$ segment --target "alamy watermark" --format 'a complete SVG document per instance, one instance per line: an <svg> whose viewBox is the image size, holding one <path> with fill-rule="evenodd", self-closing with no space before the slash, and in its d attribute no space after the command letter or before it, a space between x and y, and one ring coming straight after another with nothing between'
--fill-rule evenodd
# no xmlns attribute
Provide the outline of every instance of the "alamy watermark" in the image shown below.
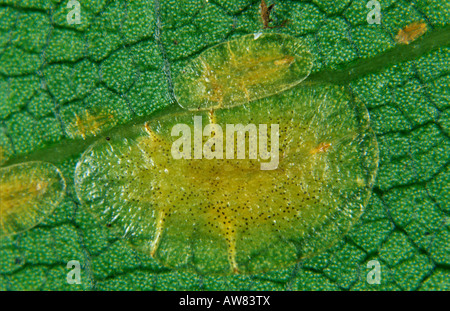
<svg viewBox="0 0 450 311"><path fill-rule="evenodd" d="M366 279L368 284L380 284L381 282L381 266L379 261L377 260L372 260L367 263L367 268L370 269L372 269L367 273L367 277Z"/></svg>
<svg viewBox="0 0 450 311"><path fill-rule="evenodd" d="M375 0L370 0L372 1L368 1L365 7L372 10L367 14L367 22L370 24L381 24L381 7L380 2Z"/></svg>
<svg viewBox="0 0 450 311"><path fill-rule="evenodd" d="M66 279L68 284L81 284L81 269L80 262L77 260L72 260L67 263L67 269L71 269L70 270L67 274L67 275Z"/></svg>
<svg viewBox="0 0 450 311"><path fill-rule="evenodd" d="M248 138L248 159L258 159L258 150L260 160L270 160L265 162L261 161L261 170L272 170L277 169L279 162L279 124L270 124L270 140L269 142L268 128L268 124L259 124L258 128L255 124L249 124L245 125L239 124L226 124L225 133L220 125L212 123L206 125L203 130L201 116L194 116L194 131L192 140L191 126L184 124L176 124L172 129L171 136L182 136L172 143L171 153L174 159L235 159L246 159L247 136ZM203 136L210 138L203 144Z"/></svg>
<svg viewBox="0 0 450 311"><path fill-rule="evenodd" d="M76 24L81 24L81 14L80 5L79 1L73 0L69 0L66 7L67 9L71 9L68 13L66 17L67 22L69 25Z"/></svg>

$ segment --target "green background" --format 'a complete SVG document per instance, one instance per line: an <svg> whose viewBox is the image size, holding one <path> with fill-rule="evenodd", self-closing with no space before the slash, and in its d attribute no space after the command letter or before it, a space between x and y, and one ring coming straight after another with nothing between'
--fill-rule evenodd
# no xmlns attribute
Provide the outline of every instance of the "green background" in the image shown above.
<svg viewBox="0 0 450 311"><path fill-rule="evenodd" d="M151 114L168 106L175 106L172 81L184 64L207 48L228 39L261 30L262 26L259 16L259 1L244 0L90 1L81 0L81 25L67 25L67 1L33 0L0 1L0 145L3 150L4 165L30 160L50 161L60 167L68 183L68 194L53 215L32 230L0 241L0 290L291 290L450 290L450 171L449 167L450 153L450 27L450 3L446 1L381 1L381 25L367 23L367 1L275 1L272 26L288 20L286 27L266 31L281 32L304 38L315 57L313 72L307 81L342 83L368 107L380 147L380 166L373 195L363 217L341 242L325 252L289 268L258 275L212 276L199 275L192 271L172 271L160 266L150 258L136 253L123 241L114 237L77 203L73 189L73 170L80 155L95 139L73 140L69 130L75 112L108 108L114 116L114 125L140 121ZM429 32L410 45L397 45L394 39L399 29L415 21L425 21ZM80 286L66 283L67 263L77 259L82 265ZM381 284L368 284L366 279L371 259L381 263Z"/></svg>

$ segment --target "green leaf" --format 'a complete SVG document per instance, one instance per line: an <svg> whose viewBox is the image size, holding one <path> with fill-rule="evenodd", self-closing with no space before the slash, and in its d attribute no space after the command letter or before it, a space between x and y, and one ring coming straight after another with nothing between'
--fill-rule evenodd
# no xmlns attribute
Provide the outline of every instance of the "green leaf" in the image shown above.
<svg viewBox="0 0 450 311"><path fill-rule="evenodd" d="M449 91L450 57L450 6L446 1L381 1L381 25L367 23L366 0L312 1L265 1L276 4L271 14L271 26L286 24L282 27L263 31L290 34L307 42L314 57L313 73L304 83L329 82L344 85L369 109L372 125L379 143L380 164L374 192L363 216L343 240L325 252L285 269L254 275L217 276L199 275L192 271L176 271L162 267L151 258L137 253L98 222L77 201L73 185L74 169L81 153L97 139L103 139L112 130L132 122L140 122L176 106L172 82L185 64L207 48L230 39L262 30L258 0L81 1L81 24L68 25L66 17L70 10L66 0L0 0L0 162L3 166L31 160L49 161L60 168L67 182L67 195L51 215L34 229L0 240L0 290L38 289L45 290L184 290L449 290L450 286L450 194L448 186L450 179L450 95ZM425 21L428 32L408 45L397 44L394 38L400 29L415 21ZM67 284L67 262L77 259L81 265L81 284ZM367 282L373 260L379 263L381 271L380 285Z"/></svg>

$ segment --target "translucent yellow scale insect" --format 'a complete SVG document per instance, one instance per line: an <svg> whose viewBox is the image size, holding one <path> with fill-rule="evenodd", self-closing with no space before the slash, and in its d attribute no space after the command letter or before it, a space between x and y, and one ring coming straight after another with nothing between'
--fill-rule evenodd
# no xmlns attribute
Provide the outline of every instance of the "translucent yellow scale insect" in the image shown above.
<svg viewBox="0 0 450 311"><path fill-rule="evenodd" d="M410 24L399 30L395 38L397 43L402 44L408 45L409 44L417 39L427 32L427 24L422 21L418 22L414 22Z"/></svg>
<svg viewBox="0 0 450 311"><path fill-rule="evenodd" d="M128 129L125 136L118 134L94 144L84 153L76 168L75 179L76 192L81 202L106 225L128 241L138 250L154 257L163 265L174 268L193 268L202 273L255 273L285 267L303 258L314 255L339 241L360 216L370 196L378 164L378 150L375 136L370 128L367 110L339 86L321 86L293 88L280 94L228 109L214 110L214 118L209 111L178 113L151 120ZM250 141L245 142L245 157L237 159L238 149L235 144L232 158L225 157L227 150L223 149L224 158L195 158L197 148L210 149L220 154L220 147L208 145L212 138L220 137L219 128L214 127L214 136L204 132L199 141L194 124L201 121L203 127L214 124L226 129L226 124L259 125L267 125L268 131L259 136L258 142L267 141L267 151L275 144L275 137L279 140L279 163L271 169L263 170L261 165L269 161L259 151L256 158L250 158ZM174 158L173 151L180 136L172 131L177 124L185 125L184 130L192 135L182 149L191 146L190 157ZM278 124L277 137L269 130ZM229 141L237 143L239 134L235 134ZM244 137L251 138L250 130Z"/></svg>
<svg viewBox="0 0 450 311"><path fill-rule="evenodd" d="M25 231L39 224L43 219L49 215L60 202L65 192L65 181L59 169L49 163L48 162L28 162L0 168L0 238L6 236Z"/></svg>
<svg viewBox="0 0 450 311"><path fill-rule="evenodd" d="M85 110L80 114L74 114L74 119L72 122L68 122L66 130L70 138L80 138L85 139L90 136L95 136L106 129L110 128L116 124L116 122L113 115L100 111L96 111L92 115L89 111Z"/></svg>
<svg viewBox="0 0 450 311"><path fill-rule="evenodd" d="M205 51L199 56L188 64L174 80L176 98L181 106L189 110L202 110L214 108L227 108L243 104L281 92L296 85L305 79L310 73L313 64L312 56L306 47L296 38L287 35L267 33L258 36L252 34L217 45Z"/></svg>

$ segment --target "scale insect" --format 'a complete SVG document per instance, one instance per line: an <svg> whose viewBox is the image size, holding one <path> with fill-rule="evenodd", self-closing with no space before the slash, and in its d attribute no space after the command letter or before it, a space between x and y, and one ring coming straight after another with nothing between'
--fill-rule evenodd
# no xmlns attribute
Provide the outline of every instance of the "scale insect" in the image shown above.
<svg viewBox="0 0 450 311"><path fill-rule="evenodd" d="M331 85L296 87L279 94L227 109L215 109L213 119L209 110L169 114L129 128L124 136L119 133L94 144L82 156L75 171L75 187L78 198L104 225L126 240L138 251L153 257L164 266L180 269L191 268L204 274L257 273L288 266L303 258L312 256L336 243L358 219L369 199L378 165L378 149L375 136L370 127L368 113L363 104L353 99L343 88ZM261 158L227 159L174 159L170 151L176 138L171 133L175 125L184 124L194 131L194 118L201 116L203 124L217 124L225 128L225 124L279 124L280 162L276 170L260 170ZM203 135L202 146L213 135Z"/></svg>
<svg viewBox="0 0 450 311"><path fill-rule="evenodd" d="M240 105L284 91L298 84L308 77L313 65L313 57L306 47L297 39L287 35L275 34L262 34L258 36L251 34L215 46L205 51L189 63L174 80L175 95L179 104L187 110L198 111L211 109L228 108Z"/></svg>
<svg viewBox="0 0 450 311"><path fill-rule="evenodd" d="M54 208L61 202L65 192L65 181L60 171L54 165L44 162L32 161L0 168L0 238L16 234L30 229L37 225L46 217L53 212Z"/></svg>
<svg viewBox="0 0 450 311"><path fill-rule="evenodd" d="M409 44L417 39L427 32L427 24L422 21L418 22L414 22L410 24L399 30L395 38L397 43L402 44L408 45Z"/></svg>
<svg viewBox="0 0 450 311"><path fill-rule="evenodd" d="M100 133L107 128L109 128L116 124L115 118L112 114L103 112L104 111L98 110L94 111L94 113L90 113L87 109L80 113L74 113L74 119L70 122L69 122L66 130L68 134L72 138L77 138L81 137L84 141L87 137L94 136Z"/></svg>

